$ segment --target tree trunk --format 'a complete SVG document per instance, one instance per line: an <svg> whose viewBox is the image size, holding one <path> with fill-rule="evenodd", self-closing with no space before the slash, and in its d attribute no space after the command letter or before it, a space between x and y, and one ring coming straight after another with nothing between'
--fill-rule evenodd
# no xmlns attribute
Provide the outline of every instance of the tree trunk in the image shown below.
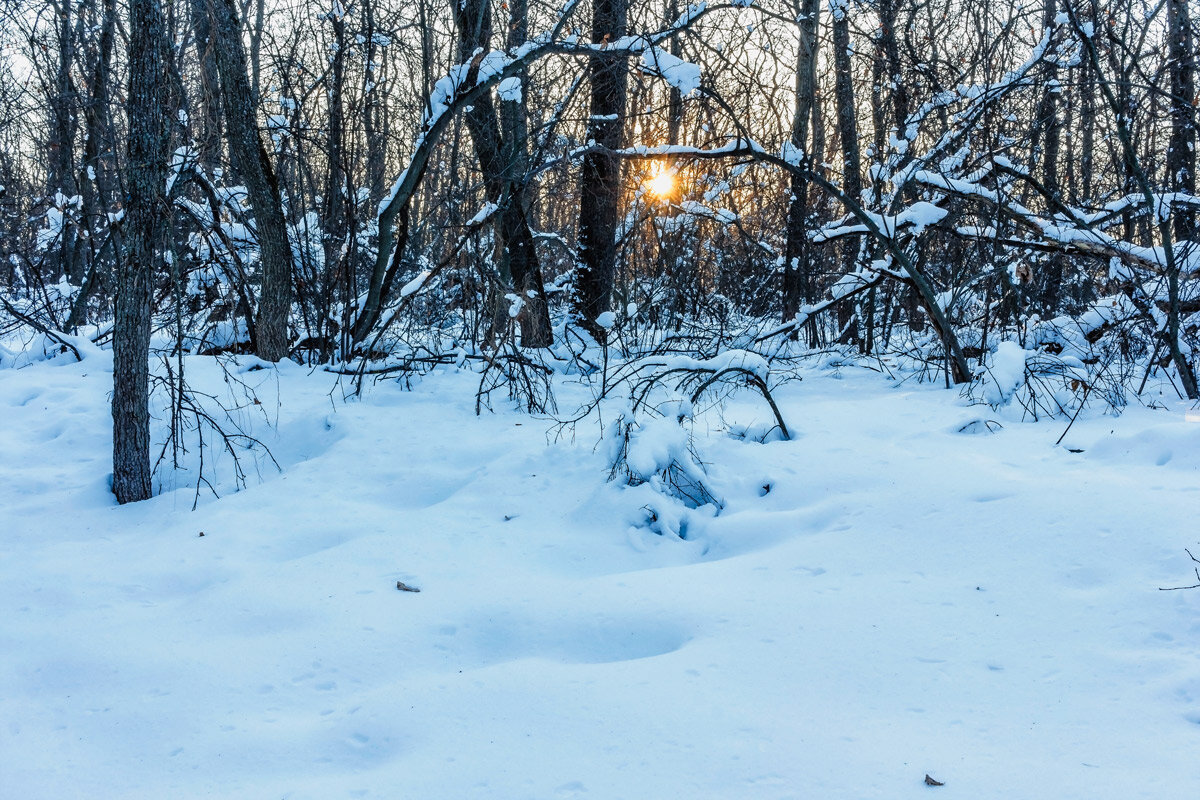
<svg viewBox="0 0 1200 800"><path fill-rule="evenodd" d="M843 189L846 195L860 202L862 189L861 168L851 56L847 0L836 0L830 4L832 20L832 44L834 52L835 92L838 130L842 153ZM843 302L838 309L838 323L842 333L840 341L847 344L858 340L857 323L853 309ZM855 269L860 247L859 237L851 237L844 246L843 269L848 273Z"/></svg>
<svg viewBox="0 0 1200 800"><path fill-rule="evenodd" d="M72 73L75 60L74 5L76 0L56 0L53 7L57 14L57 60L53 91L50 100L50 137L48 143L47 176L47 194L51 197L60 192L69 197L75 195L77 186L74 173L77 99ZM61 275L66 275L72 284L79 285L83 278L75 251L77 232L65 207L62 222L54 252L47 253L46 264L54 281Z"/></svg>
<svg viewBox="0 0 1200 800"><path fill-rule="evenodd" d="M591 152L584 156L581 175L578 268L572 309L579 323L599 341L605 340L606 331L595 322L601 314L609 310L616 262L616 243L615 239L620 191L620 164L618 159L604 152ZM602 147L614 149L620 147L624 127L627 66L624 56L599 54L589 57L589 73L591 82L590 113L587 125L587 139ZM601 43L617 39L626 33L628 0L594 0L592 21L592 42Z"/></svg>
<svg viewBox="0 0 1200 800"><path fill-rule="evenodd" d="M292 254L288 239L279 185L267 151L259 135L256 110L247 70L247 62L242 40L242 31L234 0L209 0L213 39L232 160L239 175L246 183L250 201L254 210L262 273L261 290L255 328L257 334L256 355L268 361L278 361L288 355L288 326L291 297Z"/></svg>
<svg viewBox="0 0 1200 800"><path fill-rule="evenodd" d="M372 209L376 208L386 189L384 172L386 167L386 136L383 130L383 125L386 119L385 95L380 86L382 65L378 63L380 51L375 16L375 0L366 0L363 4L363 24L367 41L365 45L365 55L363 103L363 129L366 142L366 182L369 189L369 202Z"/></svg>
<svg viewBox="0 0 1200 800"><path fill-rule="evenodd" d="M792 172L787 220L783 280L783 318L785 322L795 317L802 301L811 300L810 257L808 243L809 183L802 170L809 168L813 161L810 151L810 131L816 96L816 65L820 0L800 0L799 17L799 36L796 72L796 105L791 134L791 144L801 160L801 171Z"/></svg>
<svg viewBox="0 0 1200 800"><path fill-rule="evenodd" d="M149 459L148 365L151 324L151 282L154 269L161 257L166 220L164 191L169 153L169 119L162 99L168 91L168 48L164 18L158 0L130 0L129 61L127 192L125 248L119 265L114 331L113 454L113 491L120 504L151 497L151 473Z"/></svg>
<svg viewBox="0 0 1200 800"><path fill-rule="evenodd" d="M1196 55L1189 11L1189 0L1167 0L1169 54L1171 134L1167 152L1166 167L1169 185L1173 191L1194 195L1196 191L1196 159L1195 148L1197 143L1195 61ZM1195 239L1197 214L1193 206L1176 206L1174 213L1174 235L1180 242Z"/></svg>
<svg viewBox="0 0 1200 800"><path fill-rule="evenodd" d="M107 224L107 213L112 207L117 178L114 174L115 159L102 153L102 146L114 138L111 119L110 100L111 65L117 24L116 0L104 0L97 45L88 73L87 101L83 108L85 135L83 146L83 169L80 176L80 187L83 200L82 219L87 231L86 269L83 273L84 277L64 327L70 333L85 321L89 299L99 283L111 288L111 276L107 262L103 262L103 238L97 234L106 227L111 237L118 238L117 229ZM119 246L113 244L110 252L119 253Z"/></svg>
<svg viewBox="0 0 1200 800"><path fill-rule="evenodd" d="M672 84L669 89L668 100L668 120L667 143L671 145L679 145L683 118L683 102L682 93L679 88ZM668 26L674 23L679 16L679 0L668 0L667 12L665 21ZM682 58L682 37L676 36L669 41L669 53L676 58Z"/></svg>
<svg viewBox="0 0 1200 800"><path fill-rule="evenodd" d="M333 40L327 80L328 126L326 141L327 172L323 193L322 226L325 276L332 283L346 267L351 243L348 214L348 177L345 167L346 154L345 141L345 107L343 96L345 87L347 46L345 13L338 4L326 16L332 28Z"/></svg>
<svg viewBox="0 0 1200 800"><path fill-rule="evenodd" d="M199 64L198 77L198 122L194 130L199 164L211 175L214 168L221 165L221 152L222 130L219 100L219 76L216 63L215 51L216 43L211 32L211 22L206 6L208 0L190 0L190 15L196 46L196 56Z"/></svg>
<svg viewBox="0 0 1200 800"><path fill-rule="evenodd" d="M1060 199L1059 163L1060 159L1060 135L1061 125L1058 116L1058 70L1053 60L1047 60L1047 76L1035 120L1033 140L1035 152L1035 163L1040 159L1042 184L1054 199ZM1041 307L1045 316L1054 317L1060 305L1064 266L1064 259L1061 254L1051 253L1038 281L1041 285ZM1049 30L1054 26L1057 13L1057 0L1043 0L1042 28Z"/></svg>
<svg viewBox="0 0 1200 800"><path fill-rule="evenodd" d="M527 130L522 86L520 99L501 100L499 123L490 94L480 97L465 114L483 176L486 196L500 208L497 223L497 266L501 285L518 293L522 301L522 309L518 315L522 345L528 347L548 347L553 341L542 276L527 216L525 184ZM460 61L467 64L479 50L485 52L491 47L492 23L487 0L459 0L455 7L459 38ZM524 0L515 0L511 6L506 46L511 49L524 43L527 32L526 7ZM503 316L504 301L502 296L497 301L496 318ZM524 72L515 78L523 82Z"/></svg>
<svg viewBox="0 0 1200 800"><path fill-rule="evenodd" d="M526 145L528 138L526 91L527 72L523 71L517 77L522 87L518 97L501 98L500 109L501 137L501 159L503 166L503 195L502 240L514 287L522 296L524 310L518 317L521 327L523 347L547 348L554 343L543 277L528 219L529 209L527 183L528 156ZM526 42L528 34L528 0L509 0L510 19L506 46L511 53Z"/></svg>

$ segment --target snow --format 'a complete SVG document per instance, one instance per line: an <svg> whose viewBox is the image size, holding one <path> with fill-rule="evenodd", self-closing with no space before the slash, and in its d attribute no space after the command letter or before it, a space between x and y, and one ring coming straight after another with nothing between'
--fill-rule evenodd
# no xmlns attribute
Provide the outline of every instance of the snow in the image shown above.
<svg viewBox="0 0 1200 800"><path fill-rule="evenodd" d="M946 217L949 212L945 209L939 207L932 203L921 201L915 203L904 210L896 219L896 225L907 223L913 224L916 235L922 233L927 226L936 224ZM893 230L896 226L891 226L888 230Z"/></svg>
<svg viewBox="0 0 1200 800"><path fill-rule="evenodd" d="M765 381L768 377L770 369L767 359L755 352L738 349L728 349L708 359L700 359L678 354L648 356L632 363L639 368L652 368L664 371L683 370L702 372L719 373L726 370L741 370Z"/></svg>
<svg viewBox="0 0 1200 800"><path fill-rule="evenodd" d="M829 289L830 295L836 299L841 299L871 282L878 276L874 273L861 271L856 271L842 276Z"/></svg>
<svg viewBox="0 0 1200 800"><path fill-rule="evenodd" d="M522 98L522 84L519 78L514 76L505 79L499 82L497 86L497 93L502 101L511 102L520 102Z"/></svg>
<svg viewBox="0 0 1200 800"><path fill-rule="evenodd" d="M525 304L525 300L519 295L512 293L507 293L505 297L509 302L509 306L507 313L510 318L515 319L519 316Z"/></svg>
<svg viewBox="0 0 1200 800"><path fill-rule="evenodd" d="M699 217L708 218L723 224L735 224L738 219L737 214L726 209L715 209L705 204L694 201L684 200L679 203L679 207L684 213Z"/></svg>
<svg viewBox="0 0 1200 800"><path fill-rule="evenodd" d="M1157 591L1192 582L1200 427L1194 410L1162 397L1163 410L1132 407L1119 417L1082 414L1060 448L1063 424L994 423L987 406L965 406L956 393L844 366L772 388L796 439L759 444L726 435L735 425L763 420L762 399L747 391L719 409L698 408L692 442L725 507L692 509L643 485L611 482L594 426L548 438L553 422L505 410L473 416L478 373L447 370L414 382L370 384L361 400L345 402L346 378L241 358L229 371L257 394L245 420L270 445L282 472L260 457L245 490L233 493L227 455L206 465L223 496L193 507L192 472L151 501L118 508L109 493L111 359L98 352L79 363L60 357L0 373L0 679L0 795L33 800L69 797L366 798L922 798L1110 800L1195 796L1200 729L1200 591ZM652 469L684 446L677 421L667 416L634 459ZM219 395L229 386L213 359L187 358L189 382ZM563 409L587 398L581 386L561 380L555 387ZM648 508L686 538L655 533ZM924 786L926 772L946 786Z"/></svg>
<svg viewBox="0 0 1200 800"><path fill-rule="evenodd" d="M647 72L659 76L683 95L687 96L699 90L701 83L701 70L699 66L687 62L658 47L649 47L642 56L642 69Z"/></svg>
<svg viewBox="0 0 1200 800"><path fill-rule="evenodd" d="M998 345L993 357L984 374L984 396L988 403L994 406L1004 405L1025 381L1028 352L1018 343L1011 341L1003 341Z"/></svg>
<svg viewBox="0 0 1200 800"><path fill-rule="evenodd" d="M432 274L430 270L422 270L412 279L403 286L400 291L400 298L406 298L418 292L425 284Z"/></svg>
<svg viewBox="0 0 1200 800"><path fill-rule="evenodd" d="M868 211L864 211L865 216L872 221L881 233L890 236L903 228L910 228L915 235L921 235L927 227L938 223L949 214L947 210L927 201L918 201L895 215L881 215ZM864 224L858 223L846 225L835 223L810 235L814 242L824 242L842 236L868 232L869 228Z"/></svg>

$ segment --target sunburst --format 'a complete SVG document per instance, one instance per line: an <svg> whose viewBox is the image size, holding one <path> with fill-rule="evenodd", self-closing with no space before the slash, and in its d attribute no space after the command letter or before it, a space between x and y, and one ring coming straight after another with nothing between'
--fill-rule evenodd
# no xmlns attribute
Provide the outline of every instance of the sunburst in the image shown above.
<svg viewBox="0 0 1200 800"><path fill-rule="evenodd" d="M665 167L658 167L649 177L646 182L646 187L649 193L659 198L668 199L675 194L677 182L674 171Z"/></svg>

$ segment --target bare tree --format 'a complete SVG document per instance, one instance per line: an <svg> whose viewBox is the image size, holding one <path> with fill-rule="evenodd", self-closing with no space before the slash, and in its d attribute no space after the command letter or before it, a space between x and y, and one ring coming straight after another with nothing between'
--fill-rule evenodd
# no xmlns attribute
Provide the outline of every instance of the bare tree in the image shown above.
<svg viewBox="0 0 1200 800"><path fill-rule="evenodd" d="M831 12L832 42L835 79L835 99L838 131L842 157L842 187L846 195L856 200L861 200L862 189L861 160L853 74L849 20L849 0L835 0L830 4ZM858 338L854 325L855 317L843 303L839 308L838 320L842 341L851 341ZM846 272L852 272L858 259L858 239L852 239L846 244L843 265Z"/></svg>
<svg viewBox="0 0 1200 800"><path fill-rule="evenodd" d="M481 170L487 199L499 207L497 234L498 270L503 291L498 299L496 316L507 317L502 294L518 291L517 311L522 327L522 344L531 347L546 347L552 342L549 316L532 234L528 221L525 197L525 148L526 129L522 101L521 74L509 78L501 102L501 117L499 121L490 95L482 95L465 114ZM465 64L489 51L491 45L492 21L488 0L455 0L455 15L459 33L459 59ZM527 22L522 4L518 3L519 17L509 22L509 44L513 47L523 43ZM501 120L505 129L502 136Z"/></svg>
<svg viewBox="0 0 1200 800"><path fill-rule="evenodd" d="M810 139L814 109L816 104L816 71L820 0L799 0L797 58L795 71L796 101L790 139L793 156L800 168L791 174L790 181L783 272L783 320L787 321L795 318L802 301L811 299L811 281L808 245L809 187L808 170L814 162L813 144Z"/></svg>
<svg viewBox="0 0 1200 800"><path fill-rule="evenodd" d="M1188 0L1167 0L1168 69L1170 78L1170 102L1171 130L1165 165L1169 184L1174 191L1195 195L1196 190L1197 102L1196 77L1196 51ZM1183 205L1175 211L1174 232L1179 241L1195 239L1197 211L1192 205Z"/></svg>
<svg viewBox="0 0 1200 800"><path fill-rule="evenodd" d="M287 356L289 349L288 329L291 293L292 255L287 233L279 184L270 156L259 134L254 95L247 71L247 62L235 0L208 0L216 64L220 77L221 92L231 156L237 172L246 183L250 201L254 209L261 268L261 288L256 320L256 353L265 360L277 361Z"/></svg>
<svg viewBox="0 0 1200 800"><path fill-rule="evenodd" d="M151 325L151 279L162 260L166 213L165 189L169 150L169 118L162 98L168 93L170 52L165 21L159 0L130 0L128 59L130 75L127 107L129 122L127 173L126 245L119 264L113 346L114 362L113 423L113 491L120 504L147 499L152 493L149 454L148 368Z"/></svg>
<svg viewBox="0 0 1200 800"><path fill-rule="evenodd" d="M607 331L595 321L601 314L609 310L616 259L616 230L620 192L620 164L618 159L600 148L585 155L580 176L580 199L578 262L573 308L577 321L597 339L603 341ZM624 127L626 92L626 56L620 53L610 54L601 52L590 56L588 72L591 83L587 140L605 149L617 149L621 144ZM592 42L602 44L613 41L626 34L628 0L594 0L591 36Z"/></svg>

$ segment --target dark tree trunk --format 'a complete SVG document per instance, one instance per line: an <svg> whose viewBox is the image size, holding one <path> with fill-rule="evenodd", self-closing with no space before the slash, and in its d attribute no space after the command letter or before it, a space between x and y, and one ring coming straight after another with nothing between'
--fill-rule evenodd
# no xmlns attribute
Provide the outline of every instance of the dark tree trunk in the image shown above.
<svg viewBox="0 0 1200 800"><path fill-rule="evenodd" d="M261 291L255 327L257 355L267 361L278 361L288 355L288 326L291 297L291 279L292 257L282 205L279 183L256 124L257 116L242 39L242 30L234 0L209 0L213 39L232 161L240 177L245 181L255 216L262 274Z"/></svg>
<svg viewBox="0 0 1200 800"><path fill-rule="evenodd" d="M1079 66L1081 90L1080 107L1081 143L1079 157L1079 166L1081 199L1086 203L1092 200L1094 181L1093 177L1096 116L1096 103L1093 85L1093 71L1091 62L1085 59Z"/></svg>
<svg viewBox="0 0 1200 800"><path fill-rule="evenodd" d="M857 202L861 202L862 182L855 99L850 48L849 20L847 3L842 0L831 4L832 28L832 44L834 52L835 96L838 129L842 155L843 178L842 183L845 194ZM842 334L840 341L846 343L858 341L857 323L852 309L845 302L838 307L838 321ZM855 269L860 244L858 237L852 237L844 246L843 269L848 273Z"/></svg>
<svg viewBox="0 0 1200 800"><path fill-rule="evenodd" d="M1169 185L1173 191L1194 195L1196 191L1196 159L1195 148L1197 144L1195 60L1196 56L1189 10L1189 0L1167 0L1169 44L1168 48L1171 95L1170 107L1171 119L1171 134L1167 152L1166 167ZM1195 239L1197 213L1192 206L1182 205L1176 207L1174 214L1174 230L1176 238L1182 241Z"/></svg>
<svg viewBox="0 0 1200 800"><path fill-rule="evenodd" d="M1175 191L1194 195L1196 190L1196 159L1197 131L1196 118L1195 51L1187 0L1167 0L1169 45L1168 49L1171 86L1171 135L1168 146L1166 165L1169 186ZM1194 369L1195 359L1192 353L1185 351L1180 342L1181 324L1181 290L1179 285L1180 269L1176 267L1168 273L1168 291L1169 301L1167 334L1170 340L1170 351L1180 373L1181 381L1189 398L1196 399L1200 394ZM1196 236L1196 212L1193 207L1184 205L1174 209L1174 236L1180 241L1193 241ZM1162 236L1165 246L1171 246L1167 236Z"/></svg>
<svg viewBox="0 0 1200 800"><path fill-rule="evenodd" d="M353 234L352 208L346 137L346 114L344 98L348 49L346 14L340 5L335 5L334 10L325 15L332 28L333 39L328 71L325 82L328 117L325 154L327 167L322 195L322 214L321 218L323 261L323 274L317 285L322 286L322 299L317 302L319 335L322 345L320 353L321 362L327 361L333 354L333 329L328 311L334 292L341 288L344 307L349 309L355 295L355 238ZM367 47L373 49L373 33L368 31Z"/></svg>
<svg viewBox="0 0 1200 800"><path fill-rule="evenodd" d="M100 250L106 239L98 234L102 228L107 228L112 238L118 236L117 229L107 224L106 212L111 208L117 181L114 175L115 160L103 150L114 138L110 113L111 67L117 21L116 0L105 0L97 44L88 74L87 101L84 106L85 136L83 144L83 170L80 177L80 185L83 202L82 217L87 229L85 259L87 266L81 286L64 327L72 332L85 321L88 301L99 283L112 287L109 263L103 262ZM112 252L119 252L119 245L110 242Z"/></svg>
<svg viewBox="0 0 1200 800"><path fill-rule="evenodd" d="M504 173L503 241L514 287L522 296L525 310L518 318L521 325L523 347L547 348L554 343L542 271L536 252L530 223L527 184L528 155L527 150L528 130L526 96L527 72L522 71L517 77L522 86L519 99L502 99L500 104L501 150ZM526 42L528 35L528 0L509 0L510 18L506 46L511 53Z"/></svg>
<svg viewBox="0 0 1200 800"><path fill-rule="evenodd" d="M1053 60L1047 60L1047 83L1042 90L1042 94L1035 120L1033 143L1036 163L1040 160L1042 184L1050 195L1056 199L1060 199L1060 134L1061 126L1058 113L1058 70ZM1041 305L1045 316L1053 316L1059 309L1064 268L1064 257L1052 252L1038 281L1041 285ZM1052 29L1057 13L1057 0L1044 0L1042 22L1044 29Z"/></svg>
<svg viewBox="0 0 1200 800"><path fill-rule="evenodd" d="M367 40L365 57L363 115L363 128L366 141L366 182L369 189L370 208L374 209L382 198L386 189L384 172L386 167L386 134L384 128L386 121L386 110L384 106L384 93L378 83L382 80L381 66L378 62L380 49L378 44L375 14L375 0L366 0L363 5L363 23Z"/></svg>
<svg viewBox="0 0 1200 800"><path fill-rule="evenodd" d="M861 164L850 48L849 22L846 7L841 4L833 15L832 25L835 75L835 96L838 124L843 160L843 185L847 195L859 201L862 189Z"/></svg>
<svg viewBox="0 0 1200 800"><path fill-rule="evenodd" d="M47 191L52 194L58 190L72 195L73 181L75 122L75 89L71 74L74 61L75 46L72 20L75 0L59 0L53 5L58 17L57 65L53 93L50 98L51 136L48 144L47 179Z"/></svg>
<svg viewBox="0 0 1200 800"><path fill-rule="evenodd" d="M333 281L347 268L349 261L350 237L348 211L348 178L345 166L346 157L345 138L345 106L343 100L345 84L347 37L345 15L330 12L326 16L333 28L333 51L330 57L327 96L329 113L326 152L328 167L323 194L322 225L325 275L329 281Z"/></svg>
<svg viewBox="0 0 1200 800"><path fill-rule="evenodd" d="M892 106L892 117L899 132L905 124L910 113L910 102L907 82L902 72L898 38L896 29L899 15L899 4L903 0L879 0L880 28L880 41L885 59L887 73L885 84L890 82L892 86L891 98Z"/></svg>
<svg viewBox="0 0 1200 800"><path fill-rule="evenodd" d="M785 322L795 317L803 301L811 300L812 282L808 237L809 197L809 181L800 170L791 176L784 257L782 318ZM820 6L820 0L800 0L799 17L799 37L796 72L796 105L791 134L791 143L802 162L800 166L807 169L813 162L810 141L810 132L816 97L816 63Z"/></svg>
<svg viewBox="0 0 1200 800"><path fill-rule="evenodd" d="M670 86L668 98L668 120L667 143L671 145L679 145L683 118L683 103L682 92L675 85ZM668 26L672 24L679 18L679 0L668 0L667 12L665 21ZM671 38L669 45L669 53L676 58L682 58L682 37L676 36Z"/></svg>
<svg viewBox="0 0 1200 800"><path fill-rule="evenodd" d="M501 101L501 121L505 124L503 133L490 95L483 95L465 114L480 166L488 199L500 208L498 223L498 271L502 285L519 293L524 306L518 317L521 327L523 347L547 347L553 342L542 277L528 220L525 196L525 140L527 136L523 100ZM486 0L462 0L454 5L459 38L460 61L467 63L481 49L484 53L491 47L492 25L490 11ZM512 8L507 46L514 47L524 42L527 29L524 0L516 0ZM506 305L500 300L497 313Z"/></svg>
<svg viewBox="0 0 1200 800"><path fill-rule="evenodd" d="M47 177L47 194L52 198L59 191L69 197L76 193L77 185L74 174L77 100L72 71L75 61L75 0L58 0L52 5L57 14L57 60L53 91L50 100L50 137L48 142ZM69 213L64 209L62 224L53 252L47 253L46 264L54 280L65 274L72 284L78 285L84 280L76 253L77 231Z"/></svg>
<svg viewBox="0 0 1200 800"><path fill-rule="evenodd" d="M902 73L899 43L898 26L900 5L903 0L879 0L879 56L882 62L879 71L883 86L890 86L891 123L892 129L900 138L906 138L907 133L905 129L910 112L910 99L907 79ZM921 299L915 289L905 288L901 300L905 310L909 329L919 333L925 329L925 318L921 310ZM881 138L877 132L877 138L882 142L875 158L886 159L886 138Z"/></svg>
<svg viewBox="0 0 1200 800"><path fill-rule="evenodd" d="M219 95L219 74L217 69L215 51L216 41L212 35L210 17L206 7L208 0L190 0L190 16L196 44L196 55L199 67L197 109L199 119L195 121L194 135L200 163L209 173L221 164L222 132Z"/></svg>
<svg viewBox="0 0 1200 800"><path fill-rule="evenodd" d="M620 164L618 159L604 152L589 152L582 164L578 264L573 306L573 312L581 325L600 341L607 335L595 320L610 307L616 260L616 233L620 186ZM587 139L604 148L619 148L624 128L627 73L626 59L620 55L596 54L589 58L589 73L591 82L590 113L587 125ZM594 0L592 23L592 41L599 43L616 39L626 33L628 0Z"/></svg>
<svg viewBox="0 0 1200 800"><path fill-rule="evenodd" d="M152 494L149 457L148 366L151 323L151 279L162 252L166 215L164 193L169 153L169 120L162 98L167 94L169 53L165 24L159 0L130 0L129 60L127 192L125 248L119 265L114 331L114 388L112 406L114 429L113 462L113 491L120 504L146 499Z"/></svg>

